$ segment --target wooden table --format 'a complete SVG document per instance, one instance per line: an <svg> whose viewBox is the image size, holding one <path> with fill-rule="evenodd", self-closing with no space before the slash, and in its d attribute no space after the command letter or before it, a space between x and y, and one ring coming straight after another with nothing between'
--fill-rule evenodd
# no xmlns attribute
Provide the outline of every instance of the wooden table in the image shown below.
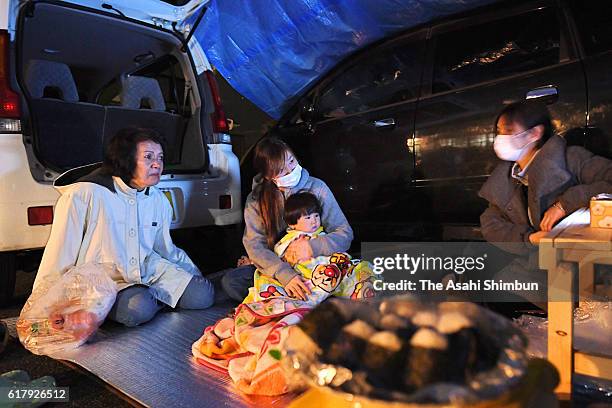
<svg viewBox="0 0 612 408"><path fill-rule="evenodd" d="M568 217L539 242L539 267L548 271L548 360L559 370L560 382L556 390L557 393L571 395L571 380L574 373L612 380L612 357L590 353L575 351L573 345L573 311L576 300L583 300L594 295L594 264L605 264L612 265L612 229L590 228L588 210L579 210ZM574 287L574 272L578 270L578 288ZM578 299L574 290L578 289ZM612 334L608 339L612 342Z"/></svg>

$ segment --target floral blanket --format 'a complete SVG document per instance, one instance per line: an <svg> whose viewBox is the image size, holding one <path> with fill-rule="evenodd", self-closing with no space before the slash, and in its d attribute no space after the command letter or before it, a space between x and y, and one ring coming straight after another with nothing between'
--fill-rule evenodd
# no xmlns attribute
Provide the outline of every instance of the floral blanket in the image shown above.
<svg viewBox="0 0 612 408"><path fill-rule="evenodd" d="M256 301L249 301L238 306L233 317L227 317L206 328L202 336L192 346L192 352L198 363L228 373L237 387L246 394L271 395L279 395L289 391L288 381L283 367L284 345L289 336L289 326L297 324L307 312L331 295L357 299L373 297L373 276L369 263L351 259L349 255L344 253L336 253L326 259L326 263L313 265L313 270L307 283L312 292L311 296L305 301L297 300L286 296L279 283L272 280L266 282L261 288L269 293L272 287L281 288L269 296L258 296ZM252 292L250 296L257 295L262 292Z"/></svg>

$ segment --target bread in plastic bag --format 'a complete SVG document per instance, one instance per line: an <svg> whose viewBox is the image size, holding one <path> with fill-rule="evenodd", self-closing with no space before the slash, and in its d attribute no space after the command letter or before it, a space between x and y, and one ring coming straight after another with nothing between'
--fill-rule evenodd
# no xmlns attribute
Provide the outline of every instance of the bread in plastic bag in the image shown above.
<svg viewBox="0 0 612 408"><path fill-rule="evenodd" d="M115 266L111 264L88 263L80 266L73 267L58 279L52 282L44 281L31 294L21 312L16 325L18 335L22 345L33 353L51 355L58 352L78 347L87 341L103 322L115 302L118 287L111 277L115 272Z"/></svg>

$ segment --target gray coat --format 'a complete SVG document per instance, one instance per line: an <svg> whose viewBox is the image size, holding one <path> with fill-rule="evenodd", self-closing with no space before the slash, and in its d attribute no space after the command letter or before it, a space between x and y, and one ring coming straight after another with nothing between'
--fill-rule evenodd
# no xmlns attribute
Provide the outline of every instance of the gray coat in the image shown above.
<svg viewBox="0 0 612 408"><path fill-rule="evenodd" d="M534 226L530 225L520 183L511 177L512 162L504 162L498 165L479 192L479 196L489 201L489 206L480 217L482 233L486 240L497 244L503 249L515 253L526 253L535 247L529 243L529 235L534 232L540 230L539 226L544 213L558 199L568 215L581 207L588 207L590 198L600 193L612 193L612 161L596 155L579 146L568 146L562 137L555 135L546 142L527 169L529 183L527 192L528 202Z"/></svg>

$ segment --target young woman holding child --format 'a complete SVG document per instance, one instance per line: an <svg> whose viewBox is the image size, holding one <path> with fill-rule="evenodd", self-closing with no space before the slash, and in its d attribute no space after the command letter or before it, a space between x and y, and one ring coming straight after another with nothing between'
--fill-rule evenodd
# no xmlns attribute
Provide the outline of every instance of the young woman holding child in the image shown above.
<svg viewBox="0 0 612 408"><path fill-rule="evenodd" d="M308 171L302 168L289 146L279 139L265 138L255 147L254 166L258 173L253 180L253 190L247 198L244 211L245 227L243 245L253 266L244 266L228 271L222 279L222 287L233 299L241 301L247 296L249 287L253 286L253 278L256 267L262 273L279 281L290 296L304 301L310 292L303 277L291 267L301 261L314 257L347 251L353 238L353 232L331 191L323 181L309 175ZM285 232L287 226L283 218L285 199L300 191L308 191L316 197L321 206L320 222L325 228L327 234L314 237L302 237L291 242L284 253L284 260L274 253L274 245Z"/></svg>

